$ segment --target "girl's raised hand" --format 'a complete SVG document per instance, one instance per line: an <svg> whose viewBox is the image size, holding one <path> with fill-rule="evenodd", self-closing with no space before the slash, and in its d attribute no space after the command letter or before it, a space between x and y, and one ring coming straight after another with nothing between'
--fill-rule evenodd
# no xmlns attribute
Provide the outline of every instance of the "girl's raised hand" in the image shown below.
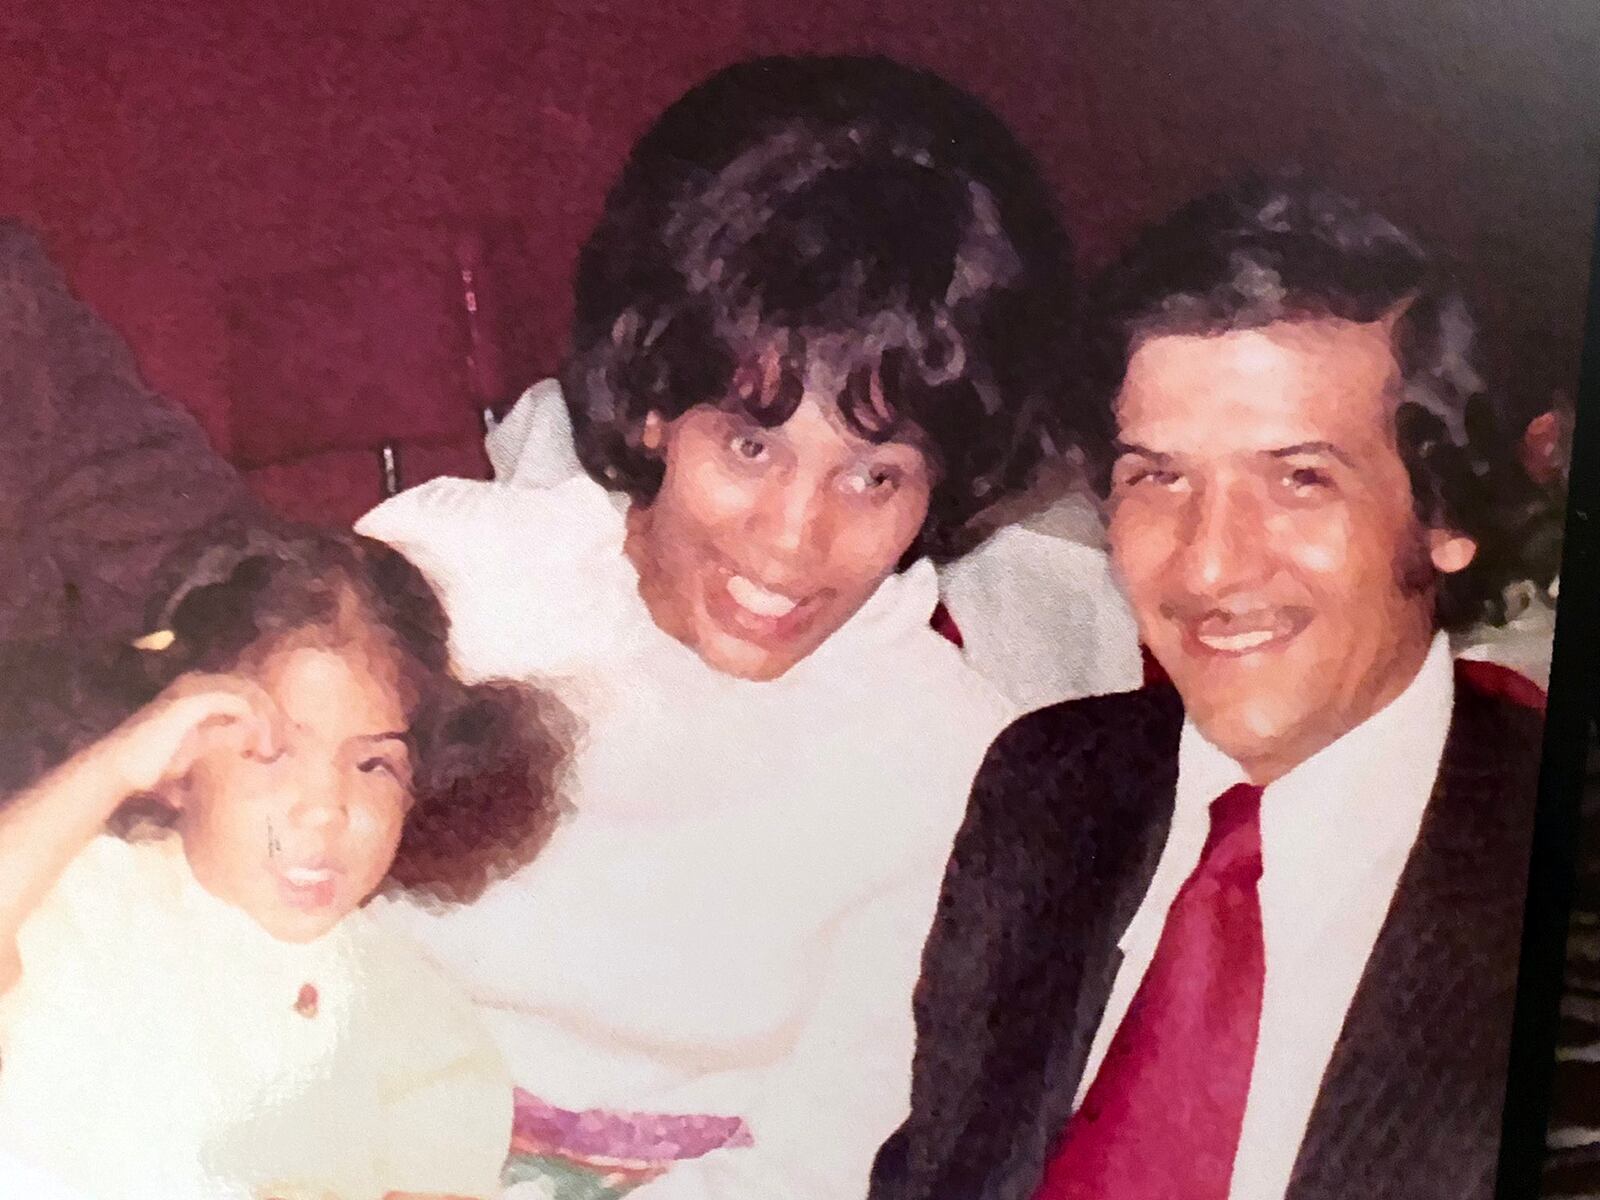
<svg viewBox="0 0 1600 1200"><path fill-rule="evenodd" d="M87 752L99 761L125 795L151 791L184 776L201 753L211 746L229 745L242 754L270 761L282 752L281 717L274 702L256 685L235 675L184 675Z"/></svg>

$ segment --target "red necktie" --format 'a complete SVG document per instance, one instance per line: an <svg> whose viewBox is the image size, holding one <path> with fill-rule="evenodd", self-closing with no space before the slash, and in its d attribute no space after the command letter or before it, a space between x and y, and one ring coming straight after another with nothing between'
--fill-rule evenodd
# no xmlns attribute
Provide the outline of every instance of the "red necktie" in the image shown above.
<svg viewBox="0 0 1600 1200"><path fill-rule="evenodd" d="M1199 862L1170 907L1157 950L1080 1109L1070 1121L1035 1200L1227 1200L1256 1050L1264 976L1264 949L1258 883L1261 873L1260 788L1240 783L1211 804L1211 829Z"/></svg>

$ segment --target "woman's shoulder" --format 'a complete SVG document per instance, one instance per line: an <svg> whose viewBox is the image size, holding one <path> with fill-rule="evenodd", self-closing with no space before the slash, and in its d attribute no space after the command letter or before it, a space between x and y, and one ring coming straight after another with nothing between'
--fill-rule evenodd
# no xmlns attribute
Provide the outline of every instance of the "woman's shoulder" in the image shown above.
<svg viewBox="0 0 1600 1200"><path fill-rule="evenodd" d="M470 675L523 677L561 671L569 661L581 661L593 641L606 638L626 588L627 572L623 554L624 516L607 492L584 475L547 489L460 479L437 479L392 498L359 522L356 531L390 544L418 565L439 593L451 619L453 649L462 668Z"/></svg>
<svg viewBox="0 0 1600 1200"><path fill-rule="evenodd" d="M621 517L603 489L586 476L574 476L553 487L531 487L508 482L439 477L402 492L379 505L357 523L356 531L405 549L415 547L439 553L454 549L458 554L512 541L525 549L562 544L608 534L620 537Z"/></svg>

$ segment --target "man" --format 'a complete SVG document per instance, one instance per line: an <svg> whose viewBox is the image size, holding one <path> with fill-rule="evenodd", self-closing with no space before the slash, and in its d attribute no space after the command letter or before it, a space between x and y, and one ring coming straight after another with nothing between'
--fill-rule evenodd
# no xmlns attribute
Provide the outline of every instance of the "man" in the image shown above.
<svg viewBox="0 0 1600 1200"><path fill-rule="evenodd" d="M1492 398L1471 368L1472 323L1411 238L1348 200L1300 185L1253 182L1191 204L1141 238L1108 276L1093 307L1111 443L1102 461L1112 555L1163 680L1134 693L1061 704L1017 721L990 750L954 851L923 963L912 1115L879 1153L872 1194L877 1200L1273 1197L1488 1197L1495 1166L1539 748L1540 715L1452 664L1445 635L1490 611L1507 580L1535 570L1518 558L1535 513Z"/></svg>
<svg viewBox="0 0 1600 1200"><path fill-rule="evenodd" d="M141 632L147 593L158 564L171 549L193 533L222 521L258 521L260 512L235 470L213 452L193 418L144 387L125 344L94 314L73 296L36 237L17 222L0 221L0 467L0 640L27 640L76 633L86 637L132 637Z"/></svg>

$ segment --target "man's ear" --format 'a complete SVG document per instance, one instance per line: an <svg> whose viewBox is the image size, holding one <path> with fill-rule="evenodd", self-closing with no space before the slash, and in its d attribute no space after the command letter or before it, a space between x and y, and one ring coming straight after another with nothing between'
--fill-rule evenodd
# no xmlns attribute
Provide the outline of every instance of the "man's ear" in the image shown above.
<svg viewBox="0 0 1600 1200"><path fill-rule="evenodd" d="M1455 574L1471 564L1477 552L1477 544L1474 539L1454 531L1434 529L1428 532L1430 559L1437 571L1446 574Z"/></svg>

